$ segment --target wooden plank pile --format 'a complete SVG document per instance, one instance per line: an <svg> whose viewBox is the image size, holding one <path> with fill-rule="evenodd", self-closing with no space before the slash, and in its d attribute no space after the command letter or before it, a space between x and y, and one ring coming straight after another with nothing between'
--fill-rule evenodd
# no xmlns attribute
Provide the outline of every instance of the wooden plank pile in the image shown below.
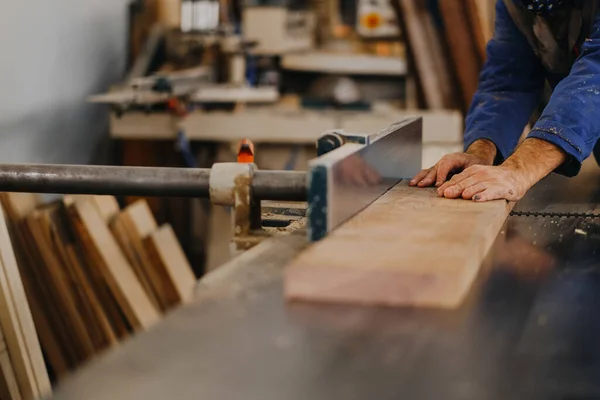
<svg viewBox="0 0 600 400"><path fill-rule="evenodd" d="M51 380L58 381L93 356L110 348L128 336L151 327L167 311L192 299L196 278L170 225L158 226L145 200L140 200L122 210L112 196L71 196L45 205L36 194L0 193L0 235L0 399L39 399L51 393Z"/></svg>
<svg viewBox="0 0 600 400"><path fill-rule="evenodd" d="M465 113L477 88L479 73L485 60L485 45L492 35L493 0L397 0L393 2L407 46L409 67L417 85L417 104L425 108L438 109L460 109Z"/></svg>

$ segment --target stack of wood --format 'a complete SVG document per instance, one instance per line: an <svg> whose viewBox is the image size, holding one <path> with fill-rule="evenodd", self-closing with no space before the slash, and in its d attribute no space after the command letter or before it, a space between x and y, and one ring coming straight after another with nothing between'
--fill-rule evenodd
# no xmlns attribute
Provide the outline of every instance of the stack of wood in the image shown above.
<svg viewBox="0 0 600 400"><path fill-rule="evenodd" d="M477 87L479 74L485 60L485 49L487 41L491 38L494 0L397 0L392 2L396 9L407 46L409 66L417 84L417 102L420 106L433 109L459 109L466 113Z"/></svg>
<svg viewBox="0 0 600 400"><path fill-rule="evenodd" d="M0 263L4 270L0 272L0 324L6 340L6 347L0 346L0 367L4 381L0 380L0 399L35 399L47 395L50 390L49 376L57 381L98 353L107 349L134 333L148 328L158 321L164 313L177 305L191 300L195 283L194 274L170 226L158 227L145 200L139 200L121 211L115 198L108 196L71 196L46 205L36 194L2 193L0 197L3 210L0 214Z"/></svg>

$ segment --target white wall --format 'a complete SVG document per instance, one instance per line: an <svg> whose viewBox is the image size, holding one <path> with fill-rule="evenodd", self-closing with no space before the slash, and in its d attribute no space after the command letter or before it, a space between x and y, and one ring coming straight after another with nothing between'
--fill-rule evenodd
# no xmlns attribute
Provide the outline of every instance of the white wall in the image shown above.
<svg viewBox="0 0 600 400"><path fill-rule="evenodd" d="M105 107L86 104L86 96L103 91L123 77L126 65L127 0L0 0L0 162L28 162L83 163L90 161L100 143L107 138L107 111Z"/></svg>

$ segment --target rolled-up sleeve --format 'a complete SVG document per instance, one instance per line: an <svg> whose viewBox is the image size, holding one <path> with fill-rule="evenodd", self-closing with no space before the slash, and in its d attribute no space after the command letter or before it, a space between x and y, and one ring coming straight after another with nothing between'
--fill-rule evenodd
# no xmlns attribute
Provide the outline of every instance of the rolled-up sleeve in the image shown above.
<svg viewBox="0 0 600 400"><path fill-rule="evenodd" d="M568 156L568 160L555 171L568 176L576 175L579 171L582 163L590 154L596 142L600 136L600 21L597 17L591 36L585 41L581 49L581 54L574 64L569 75L558 84L540 118L533 128L528 137L538 138L551 142L565 151Z"/></svg>
<svg viewBox="0 0 600 400"><path fill-rule="evenodd" d="M496 2L496 17L494 37L487 45L487 59L479 79L479 85L466 118L465 149L478 139L488 139L497 146L499 160L505 159L514 151L519 138L533 111L539 102L545 79L544 70L527 39L513 21L506 6L502 0Z"/></svg>

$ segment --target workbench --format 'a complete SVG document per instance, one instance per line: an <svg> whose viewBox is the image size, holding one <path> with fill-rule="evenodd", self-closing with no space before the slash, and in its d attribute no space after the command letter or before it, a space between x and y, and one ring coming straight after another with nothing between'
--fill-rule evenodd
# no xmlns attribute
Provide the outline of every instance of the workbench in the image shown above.
<svg viewBox="0 0 600 400"><path fill-rule="evenodd" d="M590 160L577 178L551 176L533 188L514 209L519 215L510 216L464 306L454 311L347 307L310 304L285 304L282 294L282 267L308 243L302 228L289 235L268 240L209 274L198 285L196 302L172 313L154 328L101 357L64 382L55 393L56 400L137 399L345 399L539 399L598 398L600 394L600 312L600 285L597 252L600 248L599 217L543 217L534 213L570 212L600 214L595 205L600 201L600 169Z"/></svg>

